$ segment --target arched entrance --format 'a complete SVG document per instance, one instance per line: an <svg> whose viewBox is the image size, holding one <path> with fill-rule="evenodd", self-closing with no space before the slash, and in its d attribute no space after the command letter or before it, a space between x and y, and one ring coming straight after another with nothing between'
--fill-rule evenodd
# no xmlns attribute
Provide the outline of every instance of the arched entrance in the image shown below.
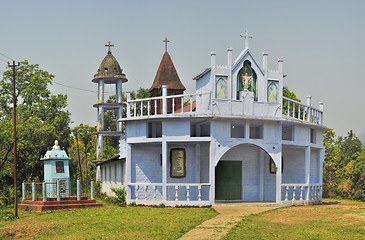
<svg viewBox="0 0 365 240"><path fill-rule="evenodd" d="M276 175L270 170L272 163L270 165L270 160L271 158L268 153L258 146L251 144L240 144L228 150L220 159L215 168L215 201L275 201L276 197Z"/></svg>

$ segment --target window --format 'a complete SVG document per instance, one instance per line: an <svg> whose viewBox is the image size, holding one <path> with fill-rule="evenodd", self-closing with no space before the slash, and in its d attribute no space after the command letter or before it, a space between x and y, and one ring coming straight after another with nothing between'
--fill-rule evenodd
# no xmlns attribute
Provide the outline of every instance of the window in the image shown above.
<svg viewBox="0 0 365 240"><path fill-rule="evenodd" d="M62 161L56 161L56 173L64 173L64 162Z"/></svg>
<svg viewBox="0 0 365 240"><path fill-rule="evenodd" d="M148 122L147 129L147 137L150 138L161 138L162 136L162 122L160 121L155 121L153 122Z"/></svg>
<svg viewBox="0 0 365 240"><path fill-rule="evenodd" d="M244 138L244 124L240 123L232 123L231 126L231 138Z"/></svg>
<svg viewBox="0 0 365 240"><path fill-rule="evenodd" d="M282 128L282 140L293 141L294 141L294 126L287 126L283 125Z"/></svg>
<svg viewBox="0 0 365 240"><path fill-rule="evenodd" d="M250 125L250 139L263 139L263 125L259 124L254 124Z"/></svg>
<svg viewBox="0 0 365 240"><path fill-rule="evenodd" d="M312 128L311 127L310 136L310 142L315 144L316 142L316 130Z"/></svg>
<svg viewBox="0 0 365 240"><path fill-rule="evenodd" d="M193 137L209 137L210 135L210 122L208 121L202 121L198 122L191 122L190 136Z"/></svg>

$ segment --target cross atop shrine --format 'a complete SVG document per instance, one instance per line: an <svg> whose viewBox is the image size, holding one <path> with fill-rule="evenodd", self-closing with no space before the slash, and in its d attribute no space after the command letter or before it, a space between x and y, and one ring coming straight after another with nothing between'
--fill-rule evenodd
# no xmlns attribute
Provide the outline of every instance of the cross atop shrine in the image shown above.
<svg viewBox="0 0 365 240"><path fill-rule="evenodd" d="M245 33L246 34L240 34L241 37L245 38L245 49L248 48L249 38L253 38L253 36L251 36L248 34L248 30L246 28Z"/></svg>
<svg viewBox="0 0 365 240"><path fill-rule="evenodd" d="M167 46L168 42L170 42L167 38L166 36L165 39L163 41L165 44L165 52L167 52Z"/></svg>
<svg viewBox="0 0 365 240"><path fill-rule="evenodd" d="M105 47L108 47L108 53L111 53L111 47L114 47L114 45L111 45L109 40L108 44L105 45Z"/></svg>

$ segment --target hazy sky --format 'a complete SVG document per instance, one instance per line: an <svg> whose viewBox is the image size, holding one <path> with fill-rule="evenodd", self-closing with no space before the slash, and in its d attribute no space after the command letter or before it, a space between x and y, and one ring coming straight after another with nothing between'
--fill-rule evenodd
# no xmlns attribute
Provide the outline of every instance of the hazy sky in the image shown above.
<svg viewBox="0 0 365 240"><path fill-rule="evenodd" d="M195 83L192 78L210 65L210 51L217 51L217 64L226 64L226 47L233 47L234 60L244 48L244 41L239 35L247 28L254 38L250 40L250 48L256 59L262 64L262 52L269 52L269 69L277 69L277 58L284 58L285 83L304 103L306 95L312 95L313 106L318 106L319 100L324 102L324 125L335 129L336 133L342 135L351 129L358 133L365 132L365 79L364 75L365 63L365 1L280 1L205 1L201 0L183 1L89 1L36 1L2 1L0 5L0 52L17 61L26 60L55 75L52 92L67 94L73 127L80 123L96 125L96 110L92 106L97 100L96 91L98 86L91 81L107 51L104 45L110 40L115 46L112 51L130 82L123 85L123 90L133 90L141 87L150 88L164 51L163 39L167 37L171 41L168 49L181 80L187 88L186 94L194 91ZM0 73L5 70L7 58L0 55ZM69 88L58 84L68 85L75 88Z"/></svg>

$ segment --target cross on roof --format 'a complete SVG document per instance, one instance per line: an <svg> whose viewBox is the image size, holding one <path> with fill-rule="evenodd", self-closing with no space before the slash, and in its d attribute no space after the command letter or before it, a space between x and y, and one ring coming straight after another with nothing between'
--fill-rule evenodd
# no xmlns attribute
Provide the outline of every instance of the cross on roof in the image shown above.
<svg viewBox="0 0 365 240"><path fill-rule="evenodd" d="M111 53L111 49L110 48L115 46L113 45L111 45L110 42L110 40L107 45L104 46L107 47L108 47L108 53Z"/></svg>
<svg viewBox="0 0 365 240"><path fill-rule="evenodd" d="M170 42L167 38L166 36L165 39L163 41L165 44L165 52L167 52L167 46L168 42Z"/></svg>
<svg viewBox="0 0 365 240"><path fill-rule="evenodd" d="M245 33L246 34L240 34L240 36L245 38L245 48L248 48L248 44L249 38L253 38L253 36L251 36L248 34L248 30L246 28Z"/></svg>

